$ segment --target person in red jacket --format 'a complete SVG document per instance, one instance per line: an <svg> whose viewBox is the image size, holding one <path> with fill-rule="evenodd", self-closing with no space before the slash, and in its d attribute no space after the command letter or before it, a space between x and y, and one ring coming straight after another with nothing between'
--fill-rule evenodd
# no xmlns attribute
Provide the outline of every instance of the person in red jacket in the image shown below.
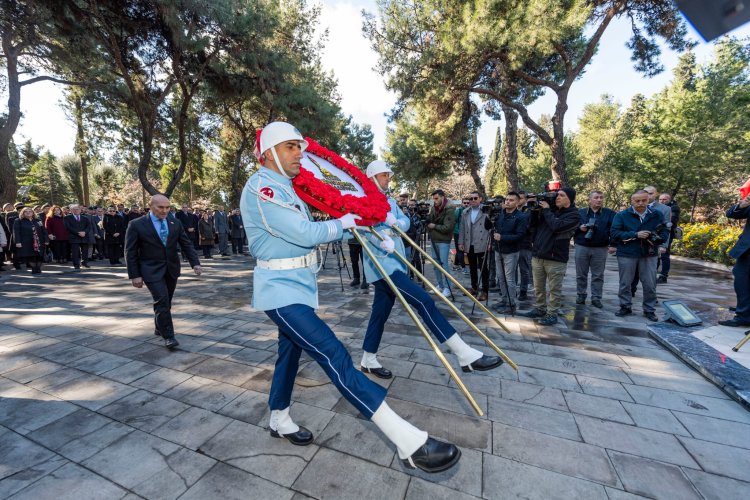
<svg viewBox="0 0 750 500"><path fill-rule="evenodd" d="M55 261L60 264L68 261L68 256L70 252L68 237L68 232L65 227L63 217L62 208L54 204L47 213L44 224L49 237L50 245Z"/></svg>

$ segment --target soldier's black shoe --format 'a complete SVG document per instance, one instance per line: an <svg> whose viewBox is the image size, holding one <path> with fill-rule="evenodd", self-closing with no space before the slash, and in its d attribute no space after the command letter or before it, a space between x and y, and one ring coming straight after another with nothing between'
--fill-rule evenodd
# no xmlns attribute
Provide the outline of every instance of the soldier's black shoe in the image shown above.
<svg viewBox="0 0 750 500"><path fill-rule="evenodd" d="M490 370L503 364L503 360L497 356L491 356L483 355L482 357L470 364L462 367L462 371L466 372L479 371L485 371Z"/></svg>
<svg viewBox="0 0 750 500"><path fill-rule="evenodd" d="M282 434L273 429L270 429L270 433L272 437L277 438L284 438L294 445L299 446L306 446L312 443L314 439L313 433L304 427L300 426L298 431L294 433Z"/></svg>
<svg viewBox="0 0 750 500"><path fill-rule="evenodd" d="M392 376L392 372L385 368L379 367L381 368L369 368L362 366L360 368L363 373L372 374L379 378L386 379L390 379Z"/></svg>
<svg viewBox="0 0 750 500"><path fill-rule="evenodd" d="M177 341L175 337L170 337L165 339L165 347L166 347L171 350L179 346L179 342Z"/></svg>
<svg viewBox="0 0 750 500"><path fill-rule="evenodd" d="M455 445L439 441L428 436L426 443L406 459L401 460L405 467L412 469L418 468L428 473L435 473L447 470L455 465L461 457L461 451Z"/></svg>

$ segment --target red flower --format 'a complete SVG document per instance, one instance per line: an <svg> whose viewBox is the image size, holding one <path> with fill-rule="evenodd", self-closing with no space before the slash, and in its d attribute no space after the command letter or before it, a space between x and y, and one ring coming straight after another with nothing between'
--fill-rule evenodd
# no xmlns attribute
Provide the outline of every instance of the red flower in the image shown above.
<svg viewBox="0 0 750 500"><path fill-rule="evenodd" d="M363 219L357 223L362 226L372 226L384 221L390 209L386 196L356 167L335 153L321 146L309 137L304 139L309 143L306 151L326 160L352 177L363 189L365 193L365 197L360 197L349 194L343 194L337 189L319 180L308 170L301 168L299 174L293 180L293 187L302 200L316 208L334 217L338 218L347 213L353 213L359 215Z"/></svg>

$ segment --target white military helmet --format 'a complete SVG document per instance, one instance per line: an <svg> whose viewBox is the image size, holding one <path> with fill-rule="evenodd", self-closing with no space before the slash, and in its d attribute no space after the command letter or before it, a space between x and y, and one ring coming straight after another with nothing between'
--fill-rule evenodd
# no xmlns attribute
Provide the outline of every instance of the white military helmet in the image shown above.
<svg viewBox="0 0 750 500"><path fill-rule="evenodd" d="M257 159L261 160L263 153L270 149L277 165L283 175L289 178L279 160L274 146L287 141L300 141L303 152L309 145L297 128L290 124L285 122L272 122L265 126L258 134L254 153Z"/></svg>
<svg viewBox="0 0 750 500"><path fill-rule="evenodd" d="M393 172L390 167L385 161L379 160L374 160L367 166L366 173L367 178L374 178L375 175L386 172L391 176L393 176Z"/></svg>

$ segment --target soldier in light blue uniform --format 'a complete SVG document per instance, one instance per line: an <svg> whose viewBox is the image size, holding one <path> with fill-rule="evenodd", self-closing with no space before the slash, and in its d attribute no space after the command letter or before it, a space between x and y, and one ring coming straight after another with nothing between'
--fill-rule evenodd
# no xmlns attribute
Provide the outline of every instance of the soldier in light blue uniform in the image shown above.
<svg viewBox="0 0 750 500"><path fill-rule="evenodd" d="M500 366L503 362L501 358L496 356L488 356L466 344L438 309L432 299L424 290L409 279L406 266L393 252L405 255L404 243L400 237L391 238L395 235L391 228L396 225L404 231L408 230L410 221L398 207L396 201L387 194L390 180L393 172L385 162L377 160L369 164L366 174L387 197L391 210L384 222L374 228L385 238L383 242L372 235L367 238L368 245L375 257L409 304L414 307L425 323L441 344L445 344L456 355L464 372L485 371ZM373 308L363 344L363 354L360 370L385 379L393 377L391 371L382 367L376 357L386 322L393 307L396 296L372 262L369 256L365 254L365 275L375 289Z"/></svg>
<svg viewBox="0 0 750 500"><path fill-rule="evenodd" d="M285 438L295 445L307 445L313 442L313 435L308 429L296 425L289 414L292 392L301 354L303 350L320 365L343 396L376 425L394 443L405 466L431 472L446 470L458 462L461 452L455 445L435 440L397 415L385 402L386 389L370 380L354 368L350 355L332 331L315 313L318 303L316 275L319 269L316 249L317 245L341 239L345 230L354 227L358 216L347 214L338 219L324 222L314 222L305 205L293 190L291 179L299 173L302 155L307 143L298 130L288 123L274 122L263 128L256 146L256 154L262 166L247 182L242 194L241 209L251 253L257 260L254 274L253 307L264 311L279 328L278 353L269 399L271 414L269 425L272 437Z"/></svg>

